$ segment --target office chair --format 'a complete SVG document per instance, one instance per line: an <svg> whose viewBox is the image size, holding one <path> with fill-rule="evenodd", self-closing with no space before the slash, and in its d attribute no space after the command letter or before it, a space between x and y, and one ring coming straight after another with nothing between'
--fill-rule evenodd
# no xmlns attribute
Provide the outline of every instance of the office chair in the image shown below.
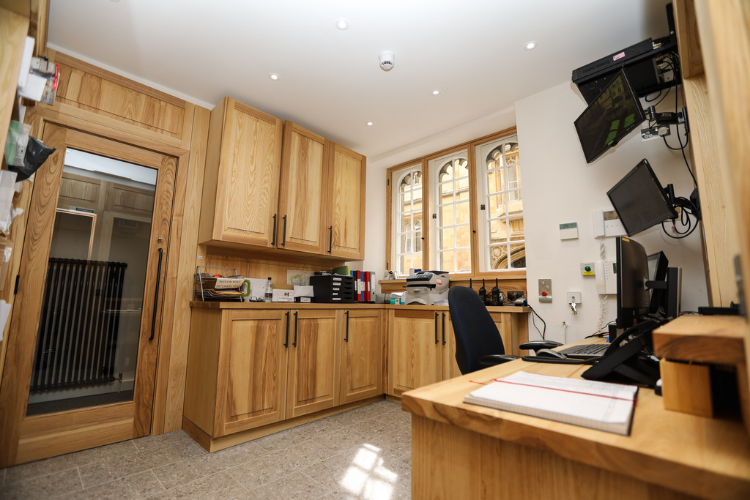
<svg viewBox="0 0 750 500"><path fill-rule="evenodd" d="M456 342L456 360L462 374L472 373L485 367L501 364L519 358L516 356L506 355L502 338L489 312L475 291L471 288L457 286L450 288L448 296L450 315L453 326ZM556 345L536 345L531 349L551 348Z"/></svg>

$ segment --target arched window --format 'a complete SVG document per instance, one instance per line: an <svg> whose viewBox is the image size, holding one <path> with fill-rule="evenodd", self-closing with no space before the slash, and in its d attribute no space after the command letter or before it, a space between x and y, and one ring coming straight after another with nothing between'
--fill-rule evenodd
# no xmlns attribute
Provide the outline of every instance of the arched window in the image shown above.
<svg viewBox="0 0 750 500"><path fill-rule="evenodd" d="M411 268L422 268L422 227L423 193L421 165L419 165L399 172L400 175L394 183L394 196L396 196L396 210L394 214L394 219L396 230L394 246L396 258L395 271L398 276L407 276Z"/></svg>
<svg viewBox="0 0 750 500"><path fill-rule="evenodd" d="M430 259L435 267L441 270L458 273L471 271L471 249L469 169L468 151L463 151L450 156L430 161L431 168L430 172L436 172L437 181L435 194L437 202L434 213L436 238L433 238L432 253L435 257Z"/></svg>

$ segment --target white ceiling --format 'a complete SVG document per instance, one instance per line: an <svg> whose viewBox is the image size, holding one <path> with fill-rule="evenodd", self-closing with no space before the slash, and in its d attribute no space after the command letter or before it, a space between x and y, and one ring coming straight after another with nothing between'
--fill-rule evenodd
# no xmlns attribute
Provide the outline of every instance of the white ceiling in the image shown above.
<svg viewBox="0 0 750 500"><path fill-rule="evenodd" d="M193 102L216 104L225 94L280 118L290 120L368 156L379 155L472 120L509 107L517 100L570 79L571 70L643 39L667 35L665 5L669 0L380 0L118 0L51 0L49 44L192 97ZM395 67L388 73L380 69L377 55L385 49L395 51ZM334 22L344 16L351 25L345 32L337 29ZM523 45L533 39L539 46L527 52ZM268 78L271 72L281 75L276 83ZM434 89L442 90L439 96L431 95Z"/></svg>

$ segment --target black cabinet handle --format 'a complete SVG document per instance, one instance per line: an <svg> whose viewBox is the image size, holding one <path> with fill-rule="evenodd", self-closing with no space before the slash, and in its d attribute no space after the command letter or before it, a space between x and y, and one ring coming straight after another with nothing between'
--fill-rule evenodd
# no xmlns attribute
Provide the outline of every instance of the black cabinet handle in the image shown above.
<svg viewBox="0 0 750 500"><path fill-rule="evenodd" d="M298 325L298 313L296 310L294 314L295 318L295 332L293 346L296 347L297 345Z"/></svg>
<svg viewBox="0 0 750 500"><path fill-rule="evenodd" d="M445 331L445 317L446 317L445 313L442 313L442 344L444 345L446 344Z"/></svg>
<svg viewBox="0 0 750 500"><path fill-rule="evenodd" d="M154 340L157 315L158 307L158 302L160 282L161 271L163 254L163 248L158 249L159 254L157 272L156 282L155 289L153 310L152 319L152 326L150 338L150 341Z"/></svg>
<svg viewBox="0 0 750 500"><path fill-rule="evenodd" d="M330 226L329 229L330 233L329 240L329 248L328 252L329 254L332 253L332 248L333 226Z"/></svg>
<svg viewBox="0 0 750 500"><path fill-rule="evenodd" d="M281 245L284 246L285 246L286 238L287 220L287 216L286 214L283 218L284 223L283 230L283 239Z"/></svg>
<svg viewBox="0 0 750 500"><path fill-rule="evenodd" d="M273 214L273 231L272 242L272 246L276 246L276 242L277 224L277 214Z"/></svg>
<svg viewBox="0 0 750 500"><path fill-rule="evenodd" d="M289 333L290 319L290 313L288 310L286 313L286 334L284 346L288 348Z"/></svg>
<svg viewBox="0 0 750 500"><path fill-rule="evenodd" d="M349 311L347 311L345 312L346 318L346 331L345 342L348 342L349 338Z"/></svg>
<svg viewBox="0 0 750 500"><path fill-rule="evenodd" d="M437 344L439 343L438 334L438 319L439 313L436 312L435 315L435 344Z"/></svg>

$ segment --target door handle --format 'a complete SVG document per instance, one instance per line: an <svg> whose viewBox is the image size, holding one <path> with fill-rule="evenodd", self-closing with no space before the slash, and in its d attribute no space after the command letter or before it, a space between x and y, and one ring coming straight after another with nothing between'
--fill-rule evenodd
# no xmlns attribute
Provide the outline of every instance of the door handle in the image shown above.
<svg viewBox="0 0 750 500"><path fill-rule="evenodd" d="M332 233L333 226L330 226L329 229L330 233L329 240L329 248L328 252L329 254L332 253L332 243L333 231Z"/></svg>
<svg viewBox="0 0 750 500"><path fill-rule="evenodd" d="M272 246L276 247L276 243L277 223L277 214L273 214L273 227Z"/></svg>
<svg viewBox="0 0 750 500"><path fill-rule="evenodd" d="M438 319L439 313L435 312L435 344L437 344L439 343L438 334Z"/></svg>
<svg viewBox="0 0 750 500"><path fill-rule="evenodd" d="M346 318L346 332L345 341L348 342L349 338L349 311L347 311L345 312Z"/></svg>
<svg viewBox="0 0 750 500"><path fill-rule="evenodd" d="M445 332L445 313L442 313L442 345L445 345L446 343Z"/></svg>
<svg viewBox="0 0 750 500"><path fill-rule="evenodd" d="M286 334L284 346L288 348L289 335L290 317L290 313L288 310L286 313Z"/></svg>
<svg viewBox="0 0 750 500"><path fill-rule="evenodd" d="M284 246L285 246L286 238L287 220L287 216L286 214L283 218L284 223L283 230L283 239L281 245Z"/></svg>
<svg viewBox="0 0 750 500"><path fill-rule="evenodd" d="M163 248L158 249L159 254L156 280L154 300L152 319L152 325L151 334L149 339L150 341L154 340L157 315L158 307L158 302L160 281L162 261L163 255Z"/></svg>
<svg viewBox="0 0 750 500"><path fill-rule="evenodd" d="M295 318L295 332L293 346L296 347L297 345L298 325L298 313L296 310L294 314Z"/></svg>

